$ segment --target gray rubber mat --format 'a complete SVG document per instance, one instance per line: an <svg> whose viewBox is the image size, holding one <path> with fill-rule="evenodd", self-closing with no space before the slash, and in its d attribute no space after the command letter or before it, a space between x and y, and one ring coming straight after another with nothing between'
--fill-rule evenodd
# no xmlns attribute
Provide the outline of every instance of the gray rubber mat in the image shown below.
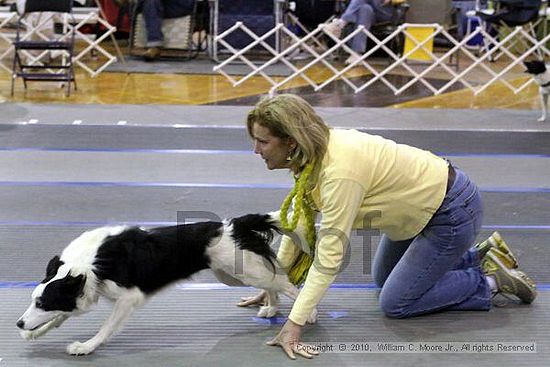
<svg viewBox="0 0 550 367"><path fill-rule="evenodd" d="M0 148L83 149L194 149L251 150L251 143L244 129L186 128L177 129L173 128L143 127L95 126L3 125L4 134L0 134ZM480 131L473 134L468 131L450 130L444 131L414 130L392 130L371 128L361 130L380 135L398 142L408 144L443 154L457 153L526 154L550 154L550 132L536 131L511 132L507 131Z"/></svg>
<svg viewBox="0 0 550 367"><path fill-rule="evenodd" d="M91 222L99 225L112 222L123 223L155 223L176 222L179 210L183 216L186 211L202 211L208 214L207 219L213 214L221 218L230 217L253 213L277 210L289 190L285 188L281 189L244 188L158 187L106 186L83 185L65 186L33 185L35 186L5 185L0 186L0 201L7 210L0 211L0 223L35 222L46 224L50 222L83 223ZM548 225L550 221L550 192L481 192L485 205L485 215L484 224L489 225ZM33 205L19 205L31 199ZM246 191L246 200L242 199Z"/></svg>
<svg viewBox="0 0 550 367"><path fill-rule="evenodd" d="M550 125L536 123L536 111L413 110L320 108L319 113L333 125L360 128L403 142L451 155L454 163L466 170L481 187L485 205L485 225L479 238L485 238L497 228L519 257L520 265L539 285L540 295L532 306L509 305L486 312L448 312L404 320L391 320L381 315L369 272L379 234L365 238L353 235L349 260L320 305L320 323L307 329L303 340L325 345L368 346L371 350L352 353L324 353L313 361L289 361L281 351L263 344L278 331L292 303L283 297L280 317L267 321L254 318L256 310L234 307L240 296L256 292L249 288L223 288L207 270L155 297L129 320L127 327L93 355L79 358L66 355L63 350L70 342L91 337L109 312L109 302L101 302L92 313L68 321L63 327L32 343L20 339L14 323L30 302L31 284L43 278L47 261L83 231L102 225L126 223L151 226L177 222L179 211L186 211L190 221L210 219L214 214L221 218L277 209L287 193L291 179L285 171L267 173L262 161L250 153L251 145L242 126L249 108L194 106L101 106L8 104L3 107L0 129L0 262L0 366L281 366L285 364L331 366L547 366L550 355L549 338L550 271L547 254L550 243L550 175L548 162ZM440 345L466 346L470 349L451 353L396 351L391 345L417 346L427 342ZM501 343L536 345L536 353L485 353L478 350ZM191 155L185 149L228 150L233 152L205 152ZM169 127L184 123L202 126L193 128ZM122 119L128 126L113 126ZM85 125L70 125L77 120Z"/></svg>
<svg viewBox="0 0 550 367"><path fill-rule="evenodd" d="M124 63L112 63L104 72L134 73L174 74L194 74L219 75L218 71L213 71L213 68L219 64L210 59L194 59L182 61L183 60L169 60L163 59L152 62L147 62L140 58L132 57ZM289 76L293 71L282 62L273 64L262 70L270 76ZM230 63L224 67L224 72L230 75L247 75L253 71L247 64L240 64Z"/></svg>
<svg viewBox="0 0 550 367"><path fill-rule="evenodd" d="M5 307L0 316L0 357L6 366L171 366L279 366L289 364L295 365L346 366L442 366L545 366L550 356L550 351L547 345L550 335L548 320L549 293L543 292L533 305L528 307L511 304L502 308L494 308L488 312L450 312L403 320L394 320L384 317L378 309L376 291L367 289L330 289L319 307L319 321L315 327L306 329L303 340L328 350L313 361L299 359L291 363L280 349L263 344L277 333L290 307L290 301L282 298L280 317L267 324L255 318L255 310L234 307L240 296L253 294L253 289L243 288L198 290L180 289L175 287L157 295L131 317L125 328L108 343L89 356L72 357L63 353L66 345L76 340L83 341L93 335L111 310L108 302L102 302L90 313L67 321L63 326L40 339L29 343L19 338L15 322L29 304L30 289L0 289L0 300ZM533 345L537 353L477 353L472 348L499 343ZM420 346L429 343L469 348L468 352L452 353L420 351ZM342 343L351 349L353 344L372 347L370 352L336 352ZM399 343L416 352L383 351L386 346ZM327 349L332 345L333 352Z"/></svg>
<svg viewBox="0 0 550 367"><path fill-rule="evenodd" d="M67 182L72 183L110 183L130 186L135 185L170 185L183 187L194 185L234 185L262 187L290 187L293 183L292 175L286 170L278 170L268 171L263 160L251 151L230 151L176 152L150 151L128 152L84 151L53 151L17 150L0 151L0 183L18 182L22 184ZM467 156L447 156L455 166L460 168L470 176L477 185L483 188L517 190L550 189L550 157L523 155L493 155L485 156L469 155ZM227 172L227 166L238 175Z"/></svg>
<svg viewBox="0 0 550 367"><path fill-rule="evenodd" d="M73 125L76 121L82 125L117 125L121 120L128 126L171 126L175 124L208 127L228 126L242 128L252 106L212 106L190 105L125 105L69 104L3 103L0 124L29 124L33 125L52 124ZM537 121L538 111L532 110L472 109L444 109L420 108L410 109L394 108L334 107L318 106L315 111L330 125L337 127L391 129L409 129L447 131L452 130L475 131L485 130L518 132L525 131L550 131L550 124L542 124ZM0 131L8 127L0 125Z"/></svg>

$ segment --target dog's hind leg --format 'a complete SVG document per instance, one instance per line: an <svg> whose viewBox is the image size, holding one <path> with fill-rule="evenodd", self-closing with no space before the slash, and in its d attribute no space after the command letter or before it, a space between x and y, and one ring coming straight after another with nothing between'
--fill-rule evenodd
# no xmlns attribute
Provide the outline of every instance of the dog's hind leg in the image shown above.
<svg viewBox="0 0 550 367"><path fill-rule="evenodd" d="M67 353L74 355L85 355L91 353L98 347L105 342L120 328L123 323L131 314L135 309L144 303L145 299L145 295L136 288L125 291L118 299L117 299L113 307L111 314L101 327L97 334L86 342L74 342L67 347Z"/></svg>
<svg viewBox="0 0 550 367"><path fill-rule="evenodd" d="M543 93L541 93L542 114L538 121L541 122L545 121L547 116L547 107L549 96L549 94Z"/></svg>

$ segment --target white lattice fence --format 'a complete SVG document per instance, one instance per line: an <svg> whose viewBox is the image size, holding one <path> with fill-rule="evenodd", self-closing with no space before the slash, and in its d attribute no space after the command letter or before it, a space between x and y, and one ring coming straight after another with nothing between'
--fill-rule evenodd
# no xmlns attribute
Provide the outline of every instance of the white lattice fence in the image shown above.
<svg viewBox="0 0 550 367"><path fill-rule="evenodd" d="M281 23L265 34L257 35L239 21L224 33L217 36L216 41L226 47L231 55L213 69L225 76L234 86L238 86L254 76L262 76L271 84L270 93L274 93L296 78L303 78L316 92L337 80L342 80L357 93L365 90L375 83L379 81L389 88L394 94L399 95L419 82L435 95L443 93L457 83L471 90L476 94L480 93L496 82L500 82L515 93L519 93L532 82L531 78L517 88L506 79L524 59L549 55L550 51L545 47L550 38L550 34L541 39L536 39L526 30L521 27L517 27L504 37L497 39L481 28L476 29L460 41L456 39L439 24L403 24L383 39L379 39L363 27L359 27L341 39L336 38L325 32L323 24L303 37L298 37ZM337 59L344 59L353 53L347 42L360 32L365 33L370 46L367 52L350 65L344 65ZM254 41L242 50L236 50L223 39L237 30L245 31ZM238 61L250 67L250 72L240 77L228 75L224 70L225 66ZM282 63L291 75L277 81L266 73L266 68L276 63ZM288 46L278 52L264 41L277 32ZM479 52L475 52L467 45L479 35L492 47L485 47ZM320 66L328 70L329 76L320 81L315 81L307 73ZM358 67L366 68L372 76L368 79L351 77L351 71ZM264 51L263 61L252 60L247 52L262 46ZM320 50L314 46L317 40L324 37L332 39L332 45ZM381 68L379 62L374 62L374 54L383 51L388 62L386 66ZM432 47L431 44L436 38L445 40L449 46L445 49ZM302 64L292 61L297 51L308 56L308 61ZM420 39L415 35L415 29L432 29L428 36ZM526 47L521 53L513 52L519 38ZM396 73L406 76L405 81L398 82L388 76ZM395 49L395 44L401 45L406 38L410 45L405 53L402 47ZM462 60L463 68L454 68L452 60ZM423 62L412 60L420 51L424 56ZM434 82L431 74L438 72L438 82ZM498 63L492 61L498 56ZM443 78L446 82L441 86ZM475 72L476 78L471 78ZM478 75L483 75L482 81Z"/></svg>
<svg viewBox="0 0 550 367"><path fill-rule="evenodd" d="M13 48L8 46L13 42L13 32L2 32L1 30L6 28L11 25L14 24L17 18L17 13L9 11L9 7L2 7L0 10L0 47L4 47L0 51L0 68L6 71L11 73L11 62L10 66L6 65L5 60L13 54Z"/></svg>

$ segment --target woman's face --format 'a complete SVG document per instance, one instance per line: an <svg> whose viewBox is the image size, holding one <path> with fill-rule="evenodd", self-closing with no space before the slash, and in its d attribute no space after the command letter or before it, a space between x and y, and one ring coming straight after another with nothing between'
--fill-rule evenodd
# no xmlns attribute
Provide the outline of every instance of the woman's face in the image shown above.
<svg viewBox="0 0 550 367"><path fill-rule="evenodd" d="M273 135L269 129L257 123L255 123L252 128L252 132L254 148L254 153L259 154L265 162L269 170L278 169L289 168L287 158L290 152L294 150L296 146L294 139L290 138L279 138Z"/></svg>

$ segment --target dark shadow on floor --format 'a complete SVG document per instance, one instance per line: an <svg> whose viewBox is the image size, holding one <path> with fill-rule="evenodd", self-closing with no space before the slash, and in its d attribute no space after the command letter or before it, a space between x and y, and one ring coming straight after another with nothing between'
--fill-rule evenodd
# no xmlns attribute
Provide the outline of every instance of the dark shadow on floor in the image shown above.
<svg viewBox="0 0 550 367"><path fill-rule="evenodd" d="M432 96L434 94L425 86L419 82L416 83L401 94L396 96L392 90L380 80L377 81L361 92L356 94L353 89L343 81L339 80L328 85L320 91L314 91L312 87L308 86L281 90L280 93L290 93L299 95L313 105L319 107L385 107L396 104L419 99L420 98ZM214 105L254 105L258 100L260 96L255 96L233 99L211 103ZM405 84L413 78L408 76L392 75L387 75L386 79L392 84L399 87ZM449 80L437 79L428 79L426 80L436 88L439 88L446 84ZM369 80L374 77L370 75L351 79L354 84L360 86ZM448 89L449 92L464 89L460 83L456 83Z"/></svg>

